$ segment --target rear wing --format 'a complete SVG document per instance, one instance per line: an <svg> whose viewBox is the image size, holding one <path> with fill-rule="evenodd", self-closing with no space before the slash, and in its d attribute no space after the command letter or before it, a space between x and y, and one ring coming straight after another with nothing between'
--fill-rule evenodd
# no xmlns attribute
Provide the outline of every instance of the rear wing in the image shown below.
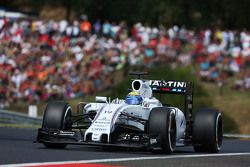
<svg viewBox="0 0 250 167"><path fill-rule="evenodd" d="M173 81L155 80L149 80L149 84L153 92L164 93L181 94L185 95L186 94L192 93L192 84L191 82L179 81Z"/></svg>
<svg viewBox="0 0 250 167"><path fill-rule="evenodd" d="M153 80L149 80L149 84L153 92L154 92L162 94L168 93L169 94L179 94L184 96L185 98L185 104L184 113L186 117L187 121L192 121L193 103L193 84L192 82L180 81L175 81Z"/></svg>

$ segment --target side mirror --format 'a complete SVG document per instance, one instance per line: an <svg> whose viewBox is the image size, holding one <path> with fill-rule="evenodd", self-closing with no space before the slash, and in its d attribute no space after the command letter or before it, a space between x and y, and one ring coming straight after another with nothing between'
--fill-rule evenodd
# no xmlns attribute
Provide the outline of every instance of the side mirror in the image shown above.
<svg viewBox="0 0 250 167"><path fill-rule="evenodd" d="M108 103L107 98L107 97L100 96L96 96L95 101L98 102L104 103Z"/></svg>

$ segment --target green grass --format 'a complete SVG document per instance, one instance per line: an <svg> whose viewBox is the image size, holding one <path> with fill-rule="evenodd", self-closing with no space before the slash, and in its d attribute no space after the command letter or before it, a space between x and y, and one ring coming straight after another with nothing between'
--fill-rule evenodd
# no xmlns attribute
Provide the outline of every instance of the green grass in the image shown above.
<svg viewBox="0 0 250 167"><path fill-rule="evenodd" d="M203 84L204 89L208 92L209 95L213 97L213 105L221 111L223 115L224 120L226 127L224 128L228 131L233 132L237 132L245 134L250 134L250 125L249 121L250 115L250 92L232 90L229 85L225 86L222 90L223 94L218 93L220 92L218 86L211 84Z"/></svg>

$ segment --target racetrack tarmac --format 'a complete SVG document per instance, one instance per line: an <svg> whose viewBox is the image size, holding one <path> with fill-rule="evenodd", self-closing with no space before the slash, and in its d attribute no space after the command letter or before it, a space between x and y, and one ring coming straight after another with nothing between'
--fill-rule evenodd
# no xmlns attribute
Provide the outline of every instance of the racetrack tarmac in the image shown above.
<svg viewBox="0 0 250 167"><path fill-rule="evenodd" d="M31 129L18 129L0 128L0 165L27 163L48 162L56 162L65 161L66 164L69 161L73 162L90 163L99 163L108 165L131 166L139 166L143 167L150 166L159 167L157 166L180 167L196 166L209 167L231 167L235 166L240 167L250 167L250 140L229 139L225 139L223 143L222 149L219 154L204 154L194 153L192 147L178 147L174 153L170 155L158 154L153 154L149 152L140 151L122 150L113 149L105 150L99 147L82 146L72 145L67 146L67 148L62 150L58 149L47 149L41 144L32 142L36 139L37 130Z"/></svg>

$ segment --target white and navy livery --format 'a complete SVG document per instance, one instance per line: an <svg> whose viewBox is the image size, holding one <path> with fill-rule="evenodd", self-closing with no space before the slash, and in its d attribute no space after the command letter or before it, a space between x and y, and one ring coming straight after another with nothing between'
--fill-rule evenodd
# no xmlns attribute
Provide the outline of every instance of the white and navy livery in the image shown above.
<svg viewBox="0 0 250 167"><path fill-rule="evenodd" d="M77 107L77 114L73 115L71 107L68 103L60 101L50 102L45 109L42 127L38 131L37 141L44 144L47 148L63 148L68 144L98 145L107 146L112 146L147 149L153 151L160 150L166 153L172 153L176 146L182 146L193 145L195 151L213 152L217 152L221 149L223 131L222 130L222 118L220 113L214 109L199 109L194 120L193 115L193 109L192 104L193 100L192 83L190 82L171 81L149 80L136 79L131 83L131 88L134 93L140 95L141 99L141 103L129 103L124 99L115 99L111 100L106 97L101 97L97 96L95 102L80 102ZM177 107L169 105L165 105L158 99L154 95L154 91L162 94L169 93L182 94L185 98L185 107L183 112ZM144 73L136 73L140 76Z"/></svg>

